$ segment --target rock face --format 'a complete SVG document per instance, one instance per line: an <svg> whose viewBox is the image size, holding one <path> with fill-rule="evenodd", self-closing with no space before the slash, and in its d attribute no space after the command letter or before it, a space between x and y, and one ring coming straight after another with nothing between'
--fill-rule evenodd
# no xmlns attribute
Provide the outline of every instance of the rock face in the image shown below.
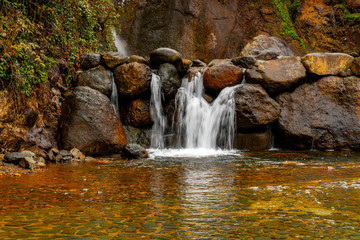
<svg viewBox="0 0 360 240"><path fill-rule="evenodd" d="M350 69L352 62L354 58L348 54L340 53L311 53L306 55L302 58L302 62L306 69L308 73L319 75L338 75L347 76L351 74L351 70Z"/></svg>
<svg viewBox="0 0 360 240"><path fill-rule="evenodd" d="M78 86L87 86L94 89L99 91L109 97L111 96L112 88L112 72L108 70L106 70L102 67L98 67L98 68L93 69L79 73L77 77L78 79Z"/></svg>
<svg viewBox="0 0 360 240"><path fill-rule="evenodd" d="M222 65L218 65L208 68L205 72L203 76L203 80L204 86L206 90L215 95L219 93L220 91L226 87L234 86L241 83L243 73L241 69L235 66L233 66L224 64Z"/></svg>
<svg viewBox="0 0 360 240"><path fill-rule="evenodd" d="M176 65L177 63L181 61L181 54L175 50L174 49L166 48L158 48L150 53L150 59L151 67L154 68L158 68L161 64L166 63L171 63Z"/></svg>
<svg viewBox="0 0 360 240"><path fill-rule="evenodd" d="M360 79L356 77L350 77L342 78L333 76L329 76L311 84L305 84L297 88L294 92L281 94L277 100L280 105L282 110L277 125L277 144L282 147L306 149L314 148L319 149L360 149Z"/></svg>
<svg viewBox="0 0 360 240"><path fill-rule="evenodd" d="M129 104L127 118L127 123L135 127L140 128L144 128L151 127L152 122L150 114L150 106L149 102L141 99L136 99L138 100L134 100Z"/></svg>
<svg viewBox="0 0 360 240"><path fill-rule="evenodd" d="M69 150L75 147L85 154L92 155L105 155L120 152L127 143L124 129L120 121L117 117L109 99L101 93L88 87L77 87L67 96L62 107L61 129L62 135L62 143L64 148Z"/></svg>
<svg viewBox="0 0 360 240"><path fill-rule="evenodd" d="M135 62L127 64L125 64L118 67L114 70L114 76L116 85L121 96L126 98L133 99L143 94L149 90L151 77L150 69L147 65Z"/></svg>
<svg viewBox="0 0 360 240"><path fill-rule="evenodd" d="M180 86L181 86L182 80L176 68L172 64L168 63L165 63L160 65L158 73L159 77L160 75L162 92L167 100L174 98Z"/></svg>
<svg viewBox="0 0 360 240"><path fill-rule="evenodd" d="M258 83L262 85L265 89L272 93L278 93L286 90L298 83L302 79L306 77L306 71L304 67L301 62L299 57L286 57L267 61L257 61L254 67L246 71L246 80L249 82Z"/></svg>
<svg viewBox="0 0 360 240"><path fill-rule="evenodd" d="M246 131L266 125L275 121L279 117L280 113L280 106L273 99L269 97L265 90L258 84L244 84L236 88L235 101L235 105L237 125L238 131Z"/></svg>
<svg viewBox="0 0 360 240"><path fill-rule="evenodd" d="M258 59L262 59L266 60L275 58L279 56L295 56L295 55L288 45L287 43L280 39L275 37L269 37L264 35L260 35L256 37L249 43L244 47L240 54L242 56L250 56L254 57Z"/></svg>

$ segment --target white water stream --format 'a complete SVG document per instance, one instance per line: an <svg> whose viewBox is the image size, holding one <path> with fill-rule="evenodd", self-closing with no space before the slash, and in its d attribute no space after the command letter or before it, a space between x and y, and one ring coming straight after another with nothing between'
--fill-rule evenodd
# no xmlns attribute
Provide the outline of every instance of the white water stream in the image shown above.
<svg viewBox="0 0 360 240"><path fill-rule="evenodd" d="M126 41L121 38L117 33L116 29L114 28L113 30L114 42L118 52L121 57L125 57L130 55L129 52L128 47Z"/></svg>

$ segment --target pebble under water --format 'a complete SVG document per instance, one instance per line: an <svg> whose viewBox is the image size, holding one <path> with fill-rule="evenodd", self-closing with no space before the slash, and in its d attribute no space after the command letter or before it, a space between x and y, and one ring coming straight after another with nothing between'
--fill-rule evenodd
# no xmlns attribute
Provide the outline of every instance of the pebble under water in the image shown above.
<svg viewBox="0 0 360 240"><path fill-rule="evenodd" d="M7 239L149 239L360 239L360 154L346 152L291 152L269 151L270 152L243 153L213 157L209 156L200 158L182 157L156 157L144 160L100 159L93 162L76 162L51 166L41 173L18 176L0 176L0 239Z"/></svg>

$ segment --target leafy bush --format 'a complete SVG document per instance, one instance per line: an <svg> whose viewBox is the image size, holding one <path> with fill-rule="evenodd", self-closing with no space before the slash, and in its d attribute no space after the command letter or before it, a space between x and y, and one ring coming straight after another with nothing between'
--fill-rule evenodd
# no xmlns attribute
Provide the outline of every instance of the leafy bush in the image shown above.
<svg viewBox="0 0 360 240"><path fill-rule="evenodd" d="M342 11L344 20L347 22L359 21L360 19L360 14L358 13L353 13L348 10L345 4L339 4L335 5L336 8L341 10Z"/></svg>

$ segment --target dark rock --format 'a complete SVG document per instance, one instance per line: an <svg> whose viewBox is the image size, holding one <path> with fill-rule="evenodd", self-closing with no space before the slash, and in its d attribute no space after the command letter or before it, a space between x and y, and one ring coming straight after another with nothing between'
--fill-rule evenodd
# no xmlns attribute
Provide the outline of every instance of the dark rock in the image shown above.
<svg viewBox="0 0 360 240"><path fill-rule="evenodd" d="M197 59L192 61L193 63L191 67L207 67L207 64L200 60Z"/></svg>
<svg viewBox="0 0 360 240"><path fill-rule="evenodd" d="M236 138L236 149L254 151L262 151L267 150L271 148L272 140L272 138L270 128L267 129L267 130L263 132L245 133L237 133Z"/></svg>
<svg viewBox="0 0 360 240"><path fill-rule="evenodd" d="M173 65L169 63L164 63L166 64L161 64L159 68L158 75L160 76L161 82L161 88L162 92L167 100L174 98L180 86L181 86L182 80L177 70Z"/></svg>
<svg viewBox="0 0 360 240"><path fill-rule="evenodd" d="M62 144L65 149L71 149L75 147L85 154L92 155L106 155L120 152L127 143L125 133L122 124L116 114L109 99L101 93L88 87L78 87L71 92L66 97L62 107L61 127L62 137Z"/></svg>
<svg viewBox="0 0 360 240"><path fill-rule="evenodd" d="M265 89L272 93L278 93L286 90L296 85L300 80L305 78L306 74L306 70L302 64L299 57L284 57L282 58L273 60L265 61L260 60L256 62L255 66L251 69L246 70L246 79L248 82L257 83L261 84Z"/></svg>
<svg viewBox="0 0 360 240"><path fill-rule="evenodd" d="M243 72L239 67L223 64L224 65L219 65L207 68L203 76L203 81L205 89L210 93L215 95L219 93L220 91L226 87L234 86L241 83L243 74Z"/></svg>
<svg viewBox="0 0 360 240"><path fill-rule="evenodd" d="M208 103L212 103L214 100L214 98L209 95L205 94L203 94L203 97Z"/></svg>
<svg viewBox="0 0 360 240"><path fill-rule="evenodd" d="M237 123L237 127L238 131L253 129L269 124L277 120L280 114L280 106L273 99L269 97L265 90L258 84L243 84L236 88L235 93L235 106Z"/></svg>
<svg viewBox="0 0 360 240"><path fill-rule="evenodd" d="M236 58L231 60L232 63L237 66L244 68L251 68L255 65L256 61L253 57L238 57Z"/></svg>
<svg viewBox="0 0 360 240"><path fill-rule="evenodd" d="M85 70L96 67L100 65L100 61L101 57L100 54L96 54L84 53L86 54L81 54L79 58L80 67Z"/></svg>
<svg viewBox="0 0 360 240"><path fill-rule="evenodd" d="M294 92L281 94L277 99L282 109L277 126L276 144L280 147L303 149L309 149L313 148L318 149L360 149L360 117L359 113L360 93L360 78L354 77L350 77L342 78L333 76L329 76L321 79L313 83L307 83L297 88Z"/></svg>
<svg viewBox="0 0 360 240"><path fill-rule="evenodd" d="M35 157L34 159L36 163L45 163L45 159L42 157Z"/></svg>
<svg viewBox="0 0 360 240"><path fill-rule="evenodd" d="M150 112L150 106L149 102L141 99L136 99L138 100L133 100L129 105L128 109L128 113L126 117L126 122L131 125L138 128L146 128L151 127L152 123Z"/></svg>
<svg viewBox="0 0 360 240"><path fill-rule="evenodd" d="M149 65L149 61L142 57L137 55L131 55L129 58L129 63L135 62L143 64Z"/></svg>
<svg viewBox="0 0 360 240"><path fill-rule="evenodd" d="M151 130L149 129L141 129L130 126L124 126L124 127L126 134L127 141L131 143L135 143L140 145L144 147L144 148L148 148L150 147L151 135Z"/></svg>
<svg viewBox="0 0 360 240"><path fill-rule="evenodd" d="M8 163L18 164L20 161L26 157L23 153L17 152L9 152L11 153L6 153L4 157L4 161Z"/></svg>
<svg viewBox="0 0 360 240"><path fill-rule="evenodd" d="M193 63L191 60L185 59L180 59L182 60L178 62L176 66L177 70L181 73L183 74L187 72L189 70Z"/></svg>
<svg viewBox="0 0 360 240"><path fill-rule="evenodd" d="M66 162L71 160L72 158L73 157L71 152L66 150L60 150L55 159L55 162Z"/></svg>
<svg viewBox="0 0 360 240"><path fill-rule="evenodd" d="M149 156L147 150L141 146L137 144L127 144L124 149L123 156L130 159L139 159L148 158Z"/></svg>
<svg viewBox="0 0 360 240"><path fill-rule="evenodd" d="M101 64L106 67L110 69L113 69L123 64L129 63L130 61L129 57L124 57L120 56L120 54L116 52L109 52L102 55L101 56Z"/></svg>
<svg viewBox="0 0 360 240"><path fill-rule="evenodd" d="M30 128L34 126L38 118L39 113L35 110L32 108L30 107L24 111L23 115L25 116L26 120L25 119L26 123L26 126Z"/></svg>
<svg viewBox="0 0 360 240"><path fill-rule="evenodd" d="M137 98L149 90L150 86L151 79L151 75L150 68L146 65L135 62L133 63L125 64L118 67L114 70L114 74L115 82L117 86L119 94L124 97L131 99Z"/></svg>
<svg viewBox="0 0 360 240"><path fill-rule="evenodd" d="M31 157L27 157L23 158L19 163L19 166L23 167L21 168L32 169L36 167L36 163L34 159Z"/></svg>
<svg viewBox="0 0 360 240"><path fill-rule="evenodd" d="M50 149L46 156L46 159L49 161L54 162L56 157L59 152L59 150L55 148L51 148L53 149Z"/></svg>
<svg viewBox="0 0 360 240"><path fill-rule="evenodd" d="M40 147L44 149L49 149L58 145L55 137L56 135L57 134L52 131L52 129L40 127L38 128L32 128L26 133L25 138L28 143L31 143Z"/></svg>
<svg viewBox="0 0 360 240"><path fill-rule="evenodd" d="M150 59L151 67L157 69L161 64L166 63L171 63L175 65L179 62L181 61L181 54L175 50L174 49L166 48L158 48L150 53Z"/></svg>
<svg viewBox="0 0 360 240"><path fill-rule="evenodd" d="M278 56L295 56L295 55L288 45L287 43L280 39L275 37L270 37L263 35L259 35L252 40L252 42L248 43L242 50L240 54L242 56L250 56L254 57L258 59L262 59L267 60L271 55L270 59L276 58Z"/></svg>
<svg viewBox="0 0 360 240"><path fill-rule="evenodd" d="M113 77L111 71L107 70L100 66L100 67L86 71L80 72L77 77L78 82L77 83L78 86L87 86L91 88L99 91L109 97L111 96L112 88L112 81Z"/></svg>
<svg viewBox="0 0 360 240"><path fill-rule="evenodd" d="M360 76L360 57L358 57L354 59L351 66L351 70L353 75Z"/></svg>

